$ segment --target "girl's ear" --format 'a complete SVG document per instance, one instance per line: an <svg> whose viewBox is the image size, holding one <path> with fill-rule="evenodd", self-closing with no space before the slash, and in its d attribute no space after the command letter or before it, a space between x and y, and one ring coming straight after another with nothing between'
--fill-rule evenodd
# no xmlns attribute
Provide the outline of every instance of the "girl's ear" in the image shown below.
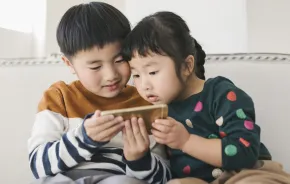
<svg viewBox="0 0 290 184"><path fill-rule="evenodd" d="M194 56L192 55L188 55L186 59L185 60L184 66L183 69L183 74L188 77L189 76L191 75L194 70L194 66L195 68L194 63L195 63L194 60Z"/></svg>

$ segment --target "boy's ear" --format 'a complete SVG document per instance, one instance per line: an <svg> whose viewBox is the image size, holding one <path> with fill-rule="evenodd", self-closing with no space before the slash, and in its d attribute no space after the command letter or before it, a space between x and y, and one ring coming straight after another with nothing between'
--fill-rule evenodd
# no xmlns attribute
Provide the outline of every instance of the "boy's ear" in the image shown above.
<svg viewBox="0 0 290 184"><path fill-rule="evenodd" d="M68 66L72 74L75 74L76 73L72 63L71 62L67 57L63 56L62 55L62 59L64 63Z"/></svg>
<svg viewBox="0 0 290 184"><path fill-rule="evenodd" d="M183 64L185 64L183 69L185 77L186 76L190 76L194 70L194 62L195 64L194 60L194 56L192 55L188 55L186 59L185 58L185 63Z"/></svg>

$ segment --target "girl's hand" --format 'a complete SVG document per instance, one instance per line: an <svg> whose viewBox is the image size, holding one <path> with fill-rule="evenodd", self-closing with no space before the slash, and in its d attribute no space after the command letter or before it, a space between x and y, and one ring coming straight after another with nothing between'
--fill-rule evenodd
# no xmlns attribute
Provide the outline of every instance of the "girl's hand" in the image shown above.
<svg viewBox="0 0 290 184"><path fill-rule="evenodd" d="M185 144L189 139L190 135L182 123L179 122L169 117L166 119L157 119L152 125L154 129L152 129L152 134L157 142L161 144L164 144L168 146L173 149L178 149L183 150L183 148Z"/></svg>

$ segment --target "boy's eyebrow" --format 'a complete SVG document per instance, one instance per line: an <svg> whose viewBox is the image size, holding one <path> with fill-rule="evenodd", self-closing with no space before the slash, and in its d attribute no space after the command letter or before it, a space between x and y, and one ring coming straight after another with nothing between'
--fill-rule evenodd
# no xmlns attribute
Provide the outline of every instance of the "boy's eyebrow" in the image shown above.
<svg viewBox="0 0 290 184"><path fill-rule="evenodd" d="M85 63L89 64L93 64L102 62L102 60L90 60L92 61L88 61Z"/></svg>
<svg viewBox="0 0 290 184"><path fill-rule="evenodd" d="M92 61L87 61L87 64L93 64L102 62L102 60L90 60ZM117 54L113 56L113 59L115 59L120 56L121 56L121 52L117 53Z"/></svg>

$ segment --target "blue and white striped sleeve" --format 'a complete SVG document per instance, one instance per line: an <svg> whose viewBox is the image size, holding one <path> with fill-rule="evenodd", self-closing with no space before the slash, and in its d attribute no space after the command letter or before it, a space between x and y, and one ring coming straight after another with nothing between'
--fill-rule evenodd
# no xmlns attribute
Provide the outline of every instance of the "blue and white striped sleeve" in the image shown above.
<svg viewBox="0 0 290 184"><path fill-rule="evenodd" d="M75 129L66 132L65 124L68 123L68 119L64 117L60 114L47 110L37 113L35 122L33 128L31 137L28 141L29 157L29 161L31 170L35 178L39 178L47 176L52 176L60 172L66 171L84 161L89 160L98 147L102 146L102 143L96 143L91 140L86 134L84 129L83 124ZM79 122L83 121L80 117Z"/></svg>

